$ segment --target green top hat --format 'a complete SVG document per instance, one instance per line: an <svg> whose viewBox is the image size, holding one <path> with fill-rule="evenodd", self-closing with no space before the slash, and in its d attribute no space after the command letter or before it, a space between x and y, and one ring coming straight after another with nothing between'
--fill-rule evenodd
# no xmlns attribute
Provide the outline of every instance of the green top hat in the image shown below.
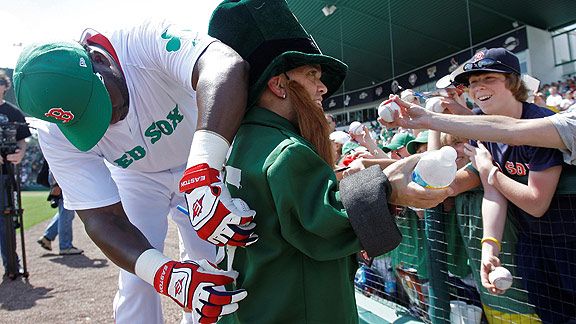
<svg viewBox="0 0 576 324"><path fill-rule="evenodd" d="M402 133L398 133L392 138L390 143L388 144L383 146L383 151L387 153L391 151L399 149L405 146L411 141L415 139L413 135L409 133L403 132Z"/></svg>
<svg viewBox="0 0 576 324"><path fill-rule="evenodd" d="M14 85L17 103L23 111L32 116L49 122L56 123L68 140L77 148L82 151L87 151L97 144L106 131L111 120L112 106L109 95L103 83L94 72L92 65L87 53L80 44L68 42L55 42L31 45L21 53L14 71Z"/></svg>
<svg viewBox="0 0 576 324"><path fill-rule="evenodd" d="M303 65L316 64L320 65L322 69L322 76L321 80L326 86L328 90L324 98L325 100L340 87L346 75L347 67L344 63L332 57L323 55L312 38L303 28L292 13L284 0L224 0L213 12L209 25L209 35L218 39L232 48L242 56L250 65L249 98L249 106L255 102L265 87L269 78Z"/></svg>
<svg viewBox="0 0 576 324"><path fill-rule="evenodd" d="M411 154L415 154L417 150L418 145L421 144L428 143L428 136L429 132L430 131L427 130L420 132L415 139L409 142L406 146L407 151Z"/></svg>

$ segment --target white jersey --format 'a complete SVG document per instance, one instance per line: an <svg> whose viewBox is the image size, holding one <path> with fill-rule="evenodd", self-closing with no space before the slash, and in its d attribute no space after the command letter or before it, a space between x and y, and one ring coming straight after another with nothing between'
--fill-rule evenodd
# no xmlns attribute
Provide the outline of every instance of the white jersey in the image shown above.
<svg viewBox="0 0 576 324"><path fill-rule="evenodd" d="M144 172L159 172L180 167L186 164L194 132L196 128L198 112L195 94L191 83L193 68L196 62L208 45L217 40L164 22L147 22L134 28L116 31L109 39L117 53L128 87L130 104L128 116L123 120L109 127L104 136L93 149L87 152L82 152L75 148L63 135L55 124L47 124L39 129L39 137L42 150L56 179L64 191L66 208L73 210L96 208L116 203L120 200L116 186L104 161L115 167Z"/></svg>

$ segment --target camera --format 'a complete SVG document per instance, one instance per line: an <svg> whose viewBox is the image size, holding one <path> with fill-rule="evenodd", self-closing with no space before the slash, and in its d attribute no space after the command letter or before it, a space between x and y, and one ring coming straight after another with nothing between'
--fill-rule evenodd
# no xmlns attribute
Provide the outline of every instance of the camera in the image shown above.
<svg viewBox="0 0 576 324"><path fill-rule="evenodd" d="M4 120L0 119L0 155L5 158L7 155L15 153L18 148L16 136L17 132L17 123L11 122Z"/></svg>

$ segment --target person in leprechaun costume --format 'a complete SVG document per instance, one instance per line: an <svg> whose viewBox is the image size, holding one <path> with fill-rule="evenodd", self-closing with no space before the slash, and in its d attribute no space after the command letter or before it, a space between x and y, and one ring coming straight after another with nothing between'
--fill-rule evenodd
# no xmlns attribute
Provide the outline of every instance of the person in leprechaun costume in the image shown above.
<svg viewBox="0 0 576 324"><path fill-rule="evenodd" d="M334 174L328 125L323 114L322 100L338 89L345 78L347 66L337 59L322 54L314 41L297 21L284 0L223 1L215 10L210 21L209 34L236 50L250 65L248 110L233 143L226 168L226 181L232 196L241 198L258 214L256 231L260 238L257 243L228 255L227 263L240 273L235 285L247 290L248 295L239 305L238 311L221 319L225 323L358 323L358 318L354 294L353 278L357 267L356 254L363 249L370 256L380 255L396 247L402 238L388 209L388 200L400 200L409 180L397 175L410 173L419 158L399 162L387 173L376 166L355 174L338 183ZM427 204L441 202L444 191L430 193L422 188Z"/></svg>

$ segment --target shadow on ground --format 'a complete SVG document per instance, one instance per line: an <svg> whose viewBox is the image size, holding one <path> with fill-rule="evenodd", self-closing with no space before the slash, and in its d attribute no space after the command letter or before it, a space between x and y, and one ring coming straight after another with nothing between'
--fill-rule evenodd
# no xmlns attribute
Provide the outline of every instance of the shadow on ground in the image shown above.
<svg viewBox="0 0 576 324"><path fill-rule="evenodd" d="M50 294L53 288L39 287L35 287L30 284L26 278L19 277L14 280L6 279L0 283L0 309L4 310L13 311L28 309L36 305L38 300L42 299L53 298Z"/></svg>
<svg viewBox="0 0 576 324"><path fill-rule="evenodd" d="M108 260L106 259L97 258L91 259L83 254L77 255L71 255L63 256L52 254L46 254L42 257L51 257L49 261L70 267L71 268L102 268L108 266Z"/></svg>

